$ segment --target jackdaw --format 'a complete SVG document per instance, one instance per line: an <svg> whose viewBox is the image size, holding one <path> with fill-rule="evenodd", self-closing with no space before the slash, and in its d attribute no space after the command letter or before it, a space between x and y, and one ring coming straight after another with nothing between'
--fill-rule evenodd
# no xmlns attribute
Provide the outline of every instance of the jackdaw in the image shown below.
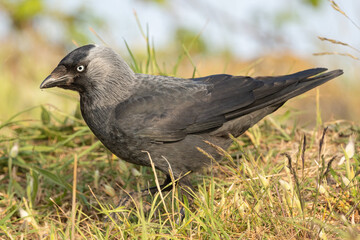
<svg viewBox="0 0 360 240"><path fill-rule="evenodd" d="M131 163L150 167L150 156L156 168L166 174L167 178L162 186L167 186L171 181L169 168L175 179L179 179L180 184L191 187L188 177L182 177L189 172L194 172L205 166L210 164L211 160L202 153L199 148L210 154L218 161L222 157L211 144L227 149L231 145L232 141L228 134L238 137L267 115L275 111L288 100L320 85L342 74L343 70L336 70L328 72L326 68L314 68L288 75L259 77L235 76L224 74L213 75L204 77L187 79L167 76L158 76L135 73L117 53L108 47L90 44L77 48L64 57L53 71L40 85L40 89L56 87L73 90L79 92L81 112L86 123L98 139L113 153L121 159ZM149 192L156 192L156 188L151 188Z"/></svg>

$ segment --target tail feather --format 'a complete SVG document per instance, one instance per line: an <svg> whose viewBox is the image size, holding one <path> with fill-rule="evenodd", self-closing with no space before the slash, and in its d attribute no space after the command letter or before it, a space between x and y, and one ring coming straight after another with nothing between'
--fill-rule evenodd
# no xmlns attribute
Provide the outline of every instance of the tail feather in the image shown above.
<svg viewBox="0 0 360 240"><path fill-rule="evenodd" d="M271 77L255 78L264 82L264 86L259 89L255 93L256 100L252 104L245 107L246 108L239 109L233 112L226 114L226 119L231 119L248 114L257 110L268 107L274 106L276 111L277 107L275 106L281 106L288 100L312 89L344 73L342 70L336 70L324 73L327 69L323 68L315 68L289 75L278 77Z"/></svg>
<svg viewBox="0 0 360 240"><path fill-rule="evenodd" d="M288 75L274 76L257 77L254 79L268 82L282 82L285 80L293 80L297 81L301 79L308 79L308 78L324 72L328 70L327 68L311 68L313 69L309 69L298 72L291 74Z"/></svg>
<svg viewBox="0 0 360 240"><path fill-rule="evenodd" d="M316 87L321 85L330 80L343 74L343 71L341 70L335 70L330 72L329 72L316 76L309 78L308 79L304 81L299 83L301 86L288 95L285 100L286 101L292 98L308 91Z"/></svg>

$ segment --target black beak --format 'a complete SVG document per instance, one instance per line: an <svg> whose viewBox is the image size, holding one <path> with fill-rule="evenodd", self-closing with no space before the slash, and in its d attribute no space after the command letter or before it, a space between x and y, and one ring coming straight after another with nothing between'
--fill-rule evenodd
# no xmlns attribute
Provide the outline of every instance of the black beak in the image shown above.
<svg viewBox="0 0 360 240"><path fill-rule="evenodd" d="M40 88L40 89L56 87L57 86L59 86L65 83L66 81L66 79L62 77L60 78L55 78L51 75L50 75L41 83Z"/></svg>
<svg viewBox="0 0 360 240"><path fill-rule="evenodd" d="M73 78L67 74L67 72L65 66L61 65L58 65L53 71L41 84L40 87L40 89L56 87L65 87L71 84L73 80Z"/></svg>

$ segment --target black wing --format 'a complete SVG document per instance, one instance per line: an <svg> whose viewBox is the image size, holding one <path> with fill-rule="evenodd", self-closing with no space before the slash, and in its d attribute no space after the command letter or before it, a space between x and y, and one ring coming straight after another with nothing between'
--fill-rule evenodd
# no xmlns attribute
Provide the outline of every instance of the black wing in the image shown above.
<svg viewBox="0 0 360 240"><path fill-rule="evenodd" d="M341 70L325 73L321 75L316 75L327 70L323 68L305 70L295 74L277 77L264 77L254 78L221 74L191 80L167 78L162 77L162 81L150 82L143 87L139 94L118 105L115 112L117 122L122 129L139 137L146 137L153 141L166 142L178 141L190 134L211 131L221 126L227 121L250 113L268 106L279 106L289 99L313 88L341 74Z"/></svg>
<svg viewBox="0 0 360 240"><path fill-rule="evenodd" d="M146 83L137 90L137 94L125 101L117 105L115 112L116 120L120 128L140 137L147 137L154 141L166 142L182 140L189 133L205 132L220 127L226 121L225 114L250 104L254 101L253 90L263 85L262 81L257 81L249 77L236 77L229 75L215 75L200 79L177 79L161 77L164 81L157 81L154 79L147 81L141 81Z"/></svg>

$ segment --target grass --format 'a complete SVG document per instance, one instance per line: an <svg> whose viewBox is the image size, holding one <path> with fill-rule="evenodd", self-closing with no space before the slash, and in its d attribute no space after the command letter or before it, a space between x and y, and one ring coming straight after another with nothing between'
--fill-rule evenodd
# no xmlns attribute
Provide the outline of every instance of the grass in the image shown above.
<svg viewBox="0 0 360 240"><path fill-rule="evenodd" d="M14 115L0 124L0 239L7 239L359 239L359 172L360 125L345 121L325 122L321 119L319 99L317 96L316 107L316 126L311 130L296 125L290 126L286 124L298 114L288 110L283 115L270 116L238 138L234 138L234 143L230 149L217 149L225 156L221 162L212 162L212 166L192 176L192 182L196 189L194 203L190 204L177 187L170 192L139 199L131 199L131 206L114 209L119 199L128 193L159 184L164 178L163 174L150 168L133 165L116 158L95 138L81 118L78 107L73 114L64 113L51 105L35 106ZM127 44L133 68L136 72L164 74L168 71L157 63L154 47L150 42L148 28L146 32L138 24L147 46L146 64L139 63ZM196 65L190 55L191 45L183 46L183 50L170 72L176 76L181 61L188 59L193 68L193 75L198 74ZM179 221L181 207L185 214L183 221ZM116 213L117 219L112 218L112 213ZM21 116L36 116L29 119ZM104 222L106 216L110 219Z"/></svg>
<svg viewBox="0 0 360 240"><path fill-rule="evenodd" d="M92 134L81 118L78 107L73 114L64 113L49 105L33 107L18 113L1 124L0 191L0 237L11 239L207 239L263 238L268 239L287 239L300 238L304 239L349 238L358 237L359 223L358 155L360 126L344 121L323 124L321 117L319 100L317 96L316 126L310 131L295 125L290 127L285 124L296 114L290 111L276 117L270 116L235 140L232 147L226 151L215 146L224 156L224 161L213 162L211 167L193 176L192 181L197 190L193 204L189 204L176 187L170 192L141 199L131 199L132 206L113 208L121 197L127 196L128 192L136 191L159 183L164 176L153 169L133 165L118 159L105 149ZM145 66L138 62L129 49L134 69L140 72L164 72L156 62L155 52L146 36L148 55ZM30 112L39 113L38 118L23 121L21 116ZM184 52L179 61L184 57L189 57L189 49L184 47ZM185 212L185 219L179 221L181 207ZM112 213L117 213L117 219L112 218ZM104 222L106 216L110 219ZM337 165L340 160L343 164Z"/></svg>
<svg viewBox="0 0 360 240"><path fill-rule="evenodd" d="M223 150L224 160L198 174L193 174L192 183L198 187L194 203L190 205L175 191L134 201L132 207L113 209L110 204L115 205L119 198L129 192L156 184L152 169L126 163L110 154L93 136L89 130L78 117L48 110L48 106L41 106L42 113L38 120L30 123L19 121L15 117L2 128L8 128L12 135L1 136L2 145L0 161L1 171L0 202L1 214L0 218L1 238L16 239L68 239L72 236L76 239L131 239L135 238L150 239L231 239L238 238L291 239L295 238L310 239L340 239L357 237L359 229L359 162L359 145L360 127L344 121L326 124L327 130L316 129L311 131L295 127L285 127L280 119L265 120L237 139L228 151ZM104 217L114 211L118 212L118 220L103 221ZM185 207L185 219L177 224L180 207ZM77 178L76 199L72 197L73 177ZM337 164L343 155L346 159L342 165ZM163 177L162 173L156 172L159 178ZM77 168L73 168L78 157Z"/></svg>

